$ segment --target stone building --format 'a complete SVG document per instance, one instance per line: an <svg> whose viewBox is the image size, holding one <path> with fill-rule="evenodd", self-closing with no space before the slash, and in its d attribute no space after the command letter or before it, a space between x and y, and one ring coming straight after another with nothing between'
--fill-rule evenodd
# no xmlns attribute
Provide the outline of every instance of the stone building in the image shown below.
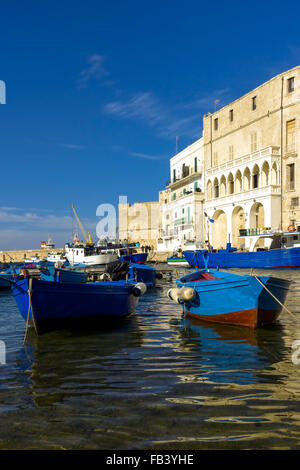
<svg viewBox="0 0 300 470"><path fill-rule="evenodd" d="M298 155L300 148L300 67L298 66L275 77L238 99L211 114L205 115L203 121L203 134L205 181L205 210L214 223L209 224L207 236L215 248L224 247L229 240L235 247L243 244L243 239L238 239L239 229L247 229L252 232L266 228L278 229L286 231L290 225L297 227L300 223L299 197L300 189L300 163Z"/></svg>
<svg viewBox="0 0 300 470"><path fill-rule="evenodd" d="M203 220L204 186L203 151L203 139L201 138L175 155L170 160L170 180L166 190L161 192L159 197L161 214L160 236L158 244L158 250L166 250L173 251L180 247L183 248L187 244L203 238Z"/></svg>
<svg viewBox="0 0 300 470"><path fill-rule="evenodd" d="M160 216L159 201L155 201L153 202L137 202L131 205L130 203L119 204L118 208L119 216L119 239L122 241L126 241L130 243L135 242L133 243L139 242L141 246L149 246L156 250L159 231L159 218Z"/></svg>

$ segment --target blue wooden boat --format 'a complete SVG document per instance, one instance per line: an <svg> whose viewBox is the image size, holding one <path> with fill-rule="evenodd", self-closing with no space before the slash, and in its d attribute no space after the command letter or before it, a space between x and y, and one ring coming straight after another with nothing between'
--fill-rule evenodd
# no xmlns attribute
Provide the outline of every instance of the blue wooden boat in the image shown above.
<svg viewBox="0 0 300 470"><path fill-rule="evenodd" d="M72 269L67 269L57 268L53 265L54 266L48 266L40 269L41 279L48 281L64 282L73 283L82 283L87 282L88 277L88 273L84 272L77 271Z"/></svg>
<svg viewBox="0 0 300 470"><path fill-rule="evenodd" d="M148 255L148 253L144 253L142 252L140 253L136 253L126 254L120 255L118 259L123 261L127 261L136 264L142 264L146 263Z"/></svg>
<svg viewBox="0 0 300 470"><path fill-rule="evenodd" d="M180 257L176 256L172 256L172 257L167 258L167 264L171 266L180 267L189 267L190 265L189 263L184 256Z"/></svg>
<svg viewBox="0 0 300 470"><path fill-rule="evenodd" d="M7 269L0 272L0 290L9 289L10 289L11 283L11 282L13 279L13 273L11 269Z"/></svg>
<svg viewBox="0 0 300 470"><path fill-rule="evenodd" d="M176 280L177 287L169 290L168 296L182 305L186 315L203 321L257 328L275 322L280 313L290 286L290 281L269 276L240 275L216 270L203 269L190 273Z"/></svg>
<svg viewBox="0 0 300 470"><path fill-rule="evenodd" d="M155 287L157 279L162 279L162 273L156 271L156 269L151 266L145 265L141 265L124 261L117 260L107 264L104 276L108 274L108 279L113 280L122 280L127 279L131 282L135 283L140 282L144 283L148 287Z"/></svg>
<svg viewBox="0 0 300 470"><path fill-rule="evenodd" d="M145 283L147 287L155 287L157 279L161 279L163 274L159 272L154 268L152 266L135 264L136 263L130 263L129 268L129 279L133 282L141 282Z"/></svg>
<svg viewBox="0 0 300 470"><path fill-rule="evenodd" d="M110 323L134 313L140 296L145 292L146 286L142 284L132 284L125 281L119 281L84 283L70 283L47 281L21 276L11 283L11 288L20 312L22 316L29 324L33 324L38 334L52 330L75 326L85 327L89 325Z"/></svg>
<svg viewBox="0 0 300 470"><path fill-rule="evenodd" d="M250 242L249 251L239 251L235 248L232 248L230 243L227 244L226 249L214 250L211 248L209 255L209 268L214 268L219 267L224 269L231 268L265 268L269 269L280 268L296 268L300 267L300 232L284 232L279 234L273 233L268 233L245 236L241 237ZM208 250L188 250L182 252L191 267L195 267L204 268L204 263L202 255ZM264 248L257 247L259 240L263 240L268 246Z"/></svg>

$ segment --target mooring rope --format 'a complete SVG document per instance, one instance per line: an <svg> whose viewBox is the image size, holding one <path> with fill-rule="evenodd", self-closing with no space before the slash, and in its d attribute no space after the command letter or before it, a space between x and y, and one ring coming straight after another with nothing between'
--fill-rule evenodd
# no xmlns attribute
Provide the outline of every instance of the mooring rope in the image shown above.
<svg viewBox="0 0 300 470"><path fill-rule="evenodd" d="M28 310L26 324L25 332L23 341L23 345L25 343L27 336L29 323L30 311L31 311L32 318L34 327L37 334L37 329L34 317L32 303L31 297L32 291L32 278L29 277L28 283L29 281L28 296Z"/></svg>
<svg viewBox="0 0 300 470"><path fill-rule="evenodd" d="M293 313L269 290L257 276L253 274L253 270L251 268L251 276L253 276L264 288L282 307L283 308L295 319L297 320L297 316Z"/></svg>

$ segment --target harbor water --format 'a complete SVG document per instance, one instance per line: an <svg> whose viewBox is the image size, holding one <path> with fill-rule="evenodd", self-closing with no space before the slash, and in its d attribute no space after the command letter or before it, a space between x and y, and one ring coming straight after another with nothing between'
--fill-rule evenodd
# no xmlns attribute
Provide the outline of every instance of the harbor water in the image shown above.
<svg viewBox="0 0 300 470"><path fill-rule="evenodd" d="M81 330L52 332L38 337L30 330L25 347L23 343L25 324L18 311L12 294L8 291L0 291L0 341L5 350L0 367L0 449L91 450L188 450L223 450L300 449L300 353L296 341L300 341L300 269L272 271L272 275L293 280L285 305L297 318L283 310L276 325L255 330L239 327L204 324L184 318L181 306L167 299L167 290L176 283L167 279L160 281L156 289L150 289L140 300L136 314L117 325L103 330ZM242 274L247 270L231 270ZM256 270L255 274L271 273ZM189 270L179 269L180 275Z"/></svg>

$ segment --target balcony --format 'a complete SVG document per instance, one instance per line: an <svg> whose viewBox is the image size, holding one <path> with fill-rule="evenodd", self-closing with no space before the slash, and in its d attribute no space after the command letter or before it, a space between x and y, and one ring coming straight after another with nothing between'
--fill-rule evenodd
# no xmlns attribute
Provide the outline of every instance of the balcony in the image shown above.
<svg viewBox="0 0 300 470"><path fill-rule="evenodd" d="M236 158L237 159L227 161L217 166L211 167L206 170L206 178L218 176L220 174L224 173L228 173L231 171L239 169L242 171L253 162L257 163L260 161L264 162L266 160L271 167L274 162L277 161L280 156L279 149L280 151L280 147L276 146L269 146L258 151Z"/></svg>
<svg viewBox="0 0 300 470"><path fill-rule="evenodd" d="M281 194L281 189L280 185L267 185L267 186L255 188L248 191L244 191L207 200L205 204L207 208L220 206L224 206L230 204L237 204L242 203L254 198L256 199L260 197L275 196L279 197Z"/></svg>
<svg viewBox="0 0 300 470"><path fill-rule="evenodd" d="M174 190L179 188L189 183L193 182L202 177L202 170L196 171L195 170L188 167L184 167L189 170L185 170L181 175L181 177L172 180L167 186L168 189Z"/></svg>

